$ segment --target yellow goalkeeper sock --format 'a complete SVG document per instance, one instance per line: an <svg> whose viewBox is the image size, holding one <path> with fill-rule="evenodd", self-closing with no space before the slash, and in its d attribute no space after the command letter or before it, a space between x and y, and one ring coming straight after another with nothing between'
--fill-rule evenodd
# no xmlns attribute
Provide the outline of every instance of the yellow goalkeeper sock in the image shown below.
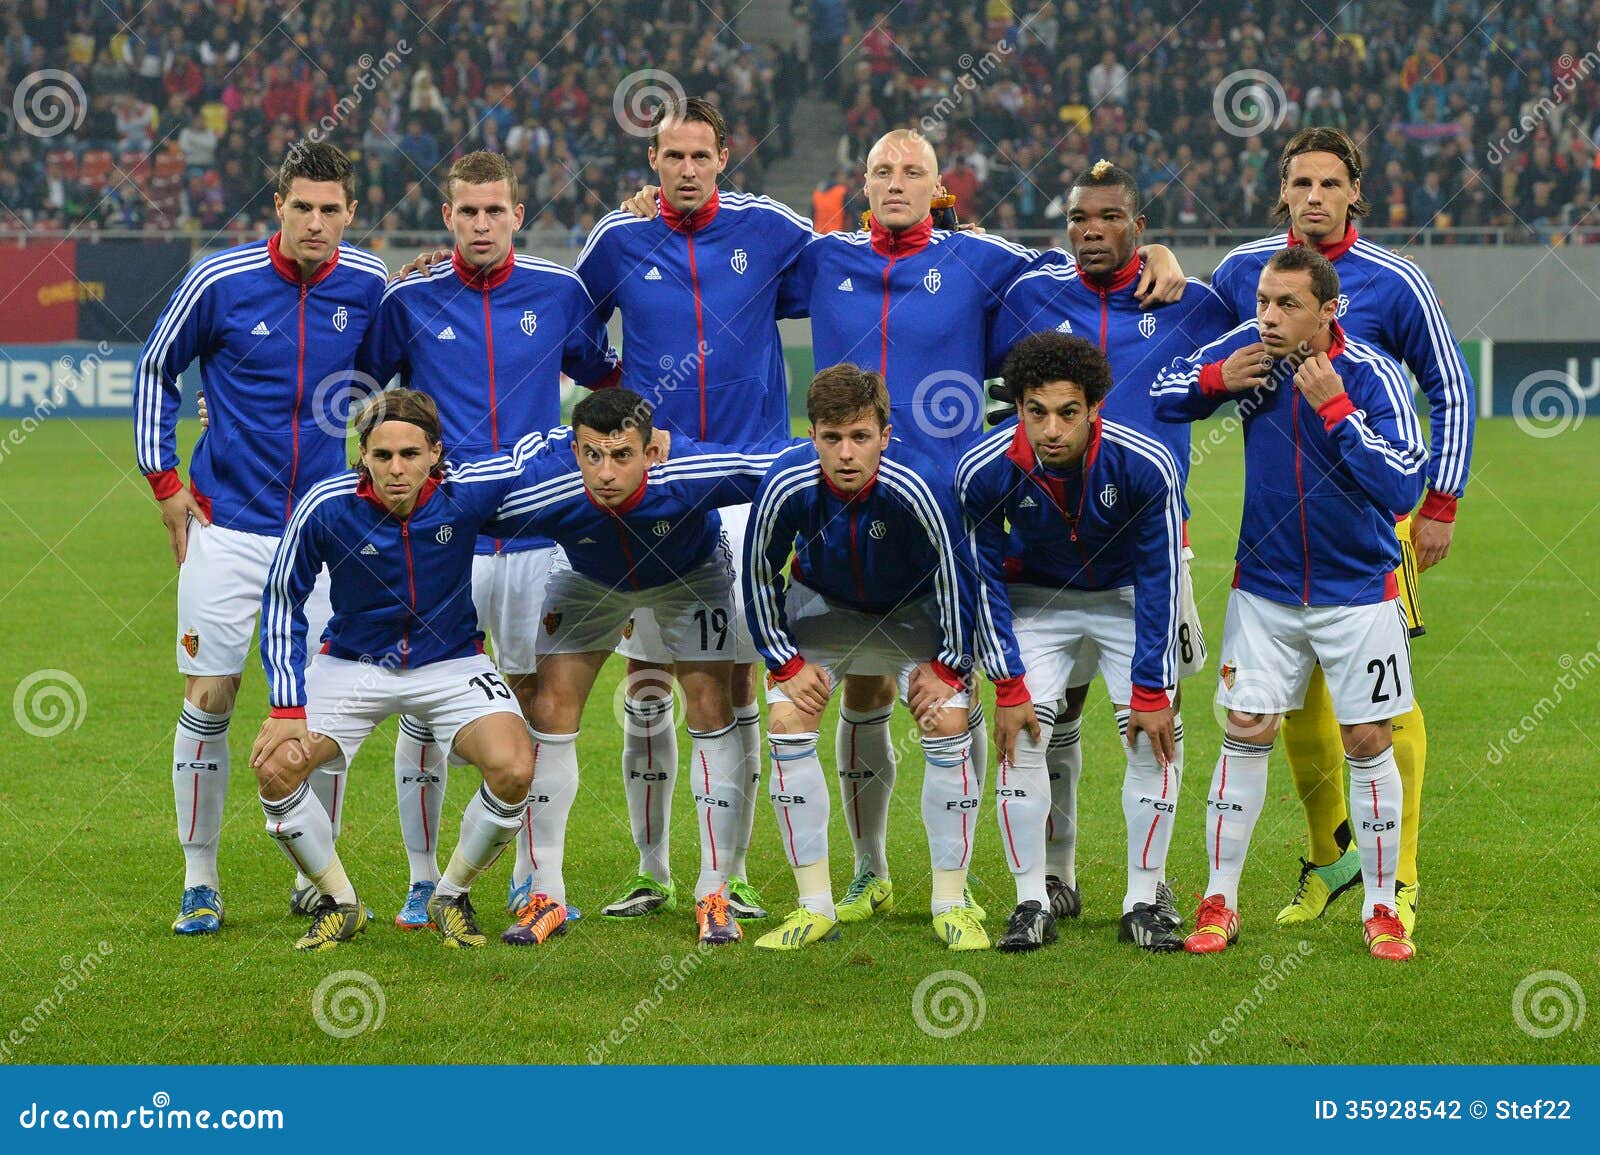
<svg viewBox="0 0 1600 1155"><path fill-rule="evenodd" d="M1402 783L1403 795L1401 838L1395 876L1398 881L1409 884L1418 882L1417 853L1420 830L1420 804L1427 754L1427 730L1420 703L1414 702L1412 710L1391 720L1395 757Z"/></svg>
<svg viewBox="0 0 1600 1155"><path fill-rule="evenodd" d="M1294 783L1306 817L1309 839L1309 861L1318 866L1330 865L1342 855L1348 843L1348 808L1343 785L1344 749L1321 666L1314 668L1302 708L1287 715L1282 726L1284 745ZM1345 835L1345 845L1340 845L1339 834Z"/></svg>

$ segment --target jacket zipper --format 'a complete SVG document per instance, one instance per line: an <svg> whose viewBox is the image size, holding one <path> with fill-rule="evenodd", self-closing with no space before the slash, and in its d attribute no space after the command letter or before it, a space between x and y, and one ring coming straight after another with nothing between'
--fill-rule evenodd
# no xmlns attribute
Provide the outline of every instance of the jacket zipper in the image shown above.
<svg viewBox="0 0 1600 1155"><path fill-rule="evenodd" d="M294 490L298 468L299 444L299 420L303 397L305 346L305 307L309 286L301 285L299 294L298 321L297 391L291 426L292 434L292 461L286 496L285 518L286 524L291 515Z"/></svg>
<svg viewBox="0 0 1600 1155"><path fill-rule="evenodd" d="M852 503L850 512L849 535L851 564L856 586L858 598L863 605L868 604L858 550L858 540L857 536L858 522L858 512Z"/></svg>
<svg viewBox="0 0 1600 1155"><path fill-rule="evenodd" d="M409 519L401 522L402 536L408 576L409 598L409 608L402 643L402 667L408 667L410 654L409 639L409 630L410 624L415 615L416 605L416 593L412 552L410 544Z"/></svg>
<svg viewBox="0 0 1600 1155"><path fill-rule="evenodd" d="M487 354L487 371L491 449L498 454L499 447L497 424L497 411L495 365L492 325L492 315L489 297L489 290L486 286L482 291L484 318L484 326ZM494 552L498 554L501 550L502 540L497 537L494 541Z"/></svg>
<svg viewBox="0 0 1600 1155"><path fill-rule="evenodd" d="M697 267L693 233L692 229L687 234L688 255L695 309L697 343L696 348L696 357L698 368L699 400L699 438L704 441L707 437L707 413L705 349L701 292L698 284Z"/></svg>
<svg viewBox="0 0 1600 1155"><path fill-rule="evenodd" d="M1299 415L1300 394L1296 390L1293 395L1291 412L1292 416L1295 448L1295 467L1304 568L1303 605L1308 605L1311 589L1311 566L1302 467L1302 448Z"/></svg>
<svg viewBox="0 0 1600 1155"><path fill-rule="evenodd" d="M626 530L622 519L613 512L608 510L612 517L619 536L619 542L626 559L628 568L627 577L631 588L635 590L640 589L635 569L635 563L634 556L629 543Z"/></svg>

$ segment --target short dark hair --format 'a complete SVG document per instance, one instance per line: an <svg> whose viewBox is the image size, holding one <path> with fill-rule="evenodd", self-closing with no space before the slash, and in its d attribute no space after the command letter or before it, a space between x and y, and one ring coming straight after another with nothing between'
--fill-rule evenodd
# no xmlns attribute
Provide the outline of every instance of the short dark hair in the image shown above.
<svg viewBox="0 0 1600 1155"><path fill-rule="evenodd" d="M807 393L806 410L811 425L843 425L870 413L881 428L888 426L890 417L890 400L884 378L877 373L846 362L825 368L815 375Z"/></svg>
<svg viewBox="0 0 1600 1155"><path fill-rule="evenodd" d="M356 413L354 424L359 440L360 451L364 456L371 433L381 424L388 421L403 421L417 426L423 431L430 446L440 445L442 436L442 426L435 401L425 392L401 387L379 391L365 402ZM443 455L441 461L432 471L436 475L442 473ZM365 465L359 469L365 473Z"/></svg>
<svg viewBox="0 0 1600 1155"><path fill-rule="evenodd" d="M640 433L643 445L648 446L653 438L653 408L649 402L632 390L618 387L591 391L574 406L572 421L574 429L581 426L603 435L614 435L637 429Z"/></svg>
<svg viewBox="0 0 1600 1155"><path fill-rule="evenodd" d="M1092 406L1102 401L1112 386L1111 366L1106 356L1099 348L1080 337L1063 334L1052 330L1029 335L1015 345L1005 359L1002 372L1010 397L1020 405L1028 392L1052 383L1066 381L1081 387L1087 404Z"/></svg>
<svg viewBox="0 0 1600 1155"><path fill-rule="evenodd" d="M650 148L659 149L659 136L663 125L668 121L683 123L698 122L708 124L713 129L716 149L720 152L727 147L727 127L725 119L716 105L701 97L688 97L681 99L670 99L662 102L656 109L650 120Z"/></svg>
<svg viewBox="0 0 1600 1155"><path fill-rule="evenodd" d="M1332 262L1314 249L1304 245L1296 245L1283 248L1275 253L1264 266L1268 269L1281 272L1306 271L1310 272L1311 288L1319 306L1338 297L1340 293L1340 278Z"/></svg>
<svg viewBox="0 0 1600 1155"><path fill-rule="evenodd" d="M287 199L290 194L292 183L296 178L319 182L339 182L343 188L347 206L356 200L356 175L354 167L346 154L334 145L319 141L297 141L288 148L283 164L279 167L277 190L280 197Z"/></svg>
<svg viewBox="0 0 1600 1155"><path fill-rule="evenodd" d="M1352 185L1360 181L1364 168L1364 160L1360 147L1344 130L1330 126L1318 126L1301 130L1290 139L1281 152L1279 164L1280 182L1287 181L1290 164L1294 157L1309 152L1328 152L1338 157L1344 163ZM1347 215L1352 221L1369 214L1372 206L1365 198L1357 196L1348 206ZM1289 218L1289 207L1286 200L1280 196L1272 212L1273 220L1281 223Z"/></svg>
<svg viewBox="0 0 1600 1155"><path fill-rule="evenodd" d="M1074 178L1070 187L1074 190L1085 188L1122 187L1130 203L1132 216L1137 216L1141 210L1141 192L1137 179L1129 172L1106 159L1101 159Z"/></svg>
<svg viewBox="0 0 1600 1155"><path fill-rule="evenodd" d="M449 170L447 180L447 198L452 204L458 183L481 185L503 180L507 183L510 202L514 207L519 202L519 188L517 175L509 159L502 154L479 150L467 154L455 161Z"/></svg>

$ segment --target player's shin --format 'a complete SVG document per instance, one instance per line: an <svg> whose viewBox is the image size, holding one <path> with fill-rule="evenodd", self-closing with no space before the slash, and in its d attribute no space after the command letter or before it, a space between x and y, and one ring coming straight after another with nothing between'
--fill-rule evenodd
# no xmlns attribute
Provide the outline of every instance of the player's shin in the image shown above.
<svg viewBox="0 0 1600 1155"><path fill-rule="evenodd" d="M403 841L408 859L411 883L438 881L437 845L448 773L448 755L436 742L431 728L407 716L401 715L394 759L396 796Z"/></svg>
<svg viewBox="0 0 1600 1155"><path fill-rule="evenodd" d="M953 736L924 736L921 740L925 761L922 811L929 842L933 876L932 912L937 915L965 904L964 892L980 801L979 786L971 765L971 734L965 731Z"/></svg>
<svg viewBox="0 0 1600 1155"><path fill-rule="evenodd" d="M724 887L730 875L732 849L737 840L741 814L736 801L744 764L735 722L713 731L691 731L691 786L696 805L701 847L701 864L695 892L697 901Z"/></svg>
<svg viewBox="0 0 1600 1155"><path fill-rule="evenodd" d="M1210 873L1206 891L1208 896L1221 894L1229 910L1237 910L1237 892L1251 835L1262 810L1267 787L1268 758L1272 745L1253 743L1228 737L1224 739L1208 797L1206 845Z"/></svg>
<svg viewBox="0 0 1600 1155"><path fill-rule="evenodd" d="M1123 914L1131 912L1136 904L1154 905L1157 901L1157 889L1164 876L1166 858L1171 841L1179 792L1179 778L1172 766L1162 764L1148 736L1139 735L1134 746L1126 749L1126 766L1122 795L1127 837L1128 888L1123 901ZM1118 726L1126 744L1127 712L1117 711Z"/></svg>
<svg viewBox="0 0 1600 1155"><path fill-rule="evenodd" d="M1046 855L1046 874L1060 879L1067 887L1076 887L1077 793L1082 770L1082 750L1080 742L1081 717L1062 719L1053 729L1047 748L1046 762L1049 776L1051 808L1047 824Z"/></svg>
<svg viewBox="0 0 1600 1155"><path fill-rule="evenodd" d="M1350 805L1352 832L1360 854L1365 895L1363 919L1371 918L1376 904L1395 910L1395 875L1402 834L1402 785L1391 745L1372 757L1347 757L1350 774Z"/></svg>
<svg viewBox="0 0 1600 1155"><path fill-rule="evenodd" d="M563 868L564 848L568 819L577 791L579 774L576 750L577 732L554 735L531 730L534 743L533 779L527 807L527 818L517 840L519 860L518 878L522 878L521 857L526 846L532 883L530 894L544 894L561 903L566 902Z"/></svg>
<svg viewBox="0 0 1600 1155"><path fill-rule="evenodd" d="M800 906L832 920L837 916L828 873L828 826L830 798L816 746L818 737L816 732L769 735L772 761L769 778L769 792L784 853L795 874Z"/></svg>
<svg viewBox="0 0 1600 1155"><path fill-rule="evenodd" d="M972 699L968 713L968 732L972 742L971 751L971 766L978 785L978 793L982 795L986 778L989 755L989 740L985 729L986 718L976 687L972 690Z"/></svg>
<svg viewBox="0 0 1600 1155"><path fill-rule="evenodd" d="M677 740L672 697L637 698L629 694L624 701L625 720L622 762L626 797L633 837L639 852L639 870L664 884L670 881L670 809L677 763Z"/></svg>
<svg viewBox="0 0 1600 1155"><path fill-rule="evenodd" d="M893 706L858 711L842 705L835 741L842 808L855 853L854 875L870 872L887 881L890 877L886 847L889 810L896 777L896 760L890 730Z"/></svg>
<svg viewBox="0 0 1600 1155"><path fill-rule="evenodd" d="M516 837L521 827L527 799L511 802L496 797L486 783L481 785L462 816L460 837L435 892L446 897L467 892L479 876L493 865L503 851Z"/></svg>
<svg viewBox="0 0 1600 1155"><path fill-rule="evenodd" d="M996 812L1006 861L1015 881L1018 905L1035 900L1046 910L1051 908L1046 884L1045 831L1051 809L1049 776L1046 764L1048 746L1052 728L1052 715L1049 708L1036 703L1034 709L1040 725L1040 737L1036 741L1026 729L1018 733L1014 760L1001 755L998 781L995 786Z"/></svg>
<svg viewBox="0 0 1600 1155"><path fill-rule="evenodd" d="M734 713L741 759L737 798L740 818L736 828L730 873L735 878L747 878L747 858L752 837L757 805L763 749L759 706L753 701L746 705L734 705Z"/></svg>
<svg viewBox="0 0 1600 1155"><path fill-rule="evenodd" d="M266 819L266 829L298 871L325 896L330 896L339 904L355 903L355 892L335 851L332 827L328 812L313 793L309 781L300 783L287 797L278 800L260 799Z"/></svg>
<svg viewBox="0 0 1600 1155"><path fill-rule="evenodd" d="M181 711L174 740L173 782L179 840L185 856L185 889L198 886L219 887L217 856L230 771L228 733L231 711L213 715L186 701Z"/></svg>
<svg viewBox="0 0 1600 1155"><path fill-rule="evenodd" d="M313 795L328 814L332 840L337 842L341 829L344 805L345 769L339 768L332 771L321 769L312 772L308 782ZM296 890L315 884L314 879L302 871L297 874L295 886Z"/></svg>

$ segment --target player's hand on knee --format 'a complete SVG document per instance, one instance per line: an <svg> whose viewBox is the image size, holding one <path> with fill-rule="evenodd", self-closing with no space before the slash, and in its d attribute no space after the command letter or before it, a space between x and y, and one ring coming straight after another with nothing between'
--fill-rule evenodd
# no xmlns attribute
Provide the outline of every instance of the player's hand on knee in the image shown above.
<svg viewBox="0 0 1600 1155"><path fill-rule="evenodd" d="M1008 762L1015 763L1017 741L1023 731L1028 732L1035 743L1041 741L1041 729L1031 700L1016 706L997 706L995 713L994 734L996 746Z"/></svg>
<svg viewBox="0 0 1600 1155"><path fill-rule="evenodd" d="M286 760L297 766L309 759L309 734L305 720L301 718L282 718L269 716L263 723L251 750L250 766L254 769L259 769L265 765L270 757L286 742L294 742L294 746L284 752Z"/></svg>
<svg viewBox="0 0 1600 1155"><path fill-rule="evenodd" d="M438 248L430 252L423 252L389 277L390 283L403 279L415 272L425 275L430 271L433 265L450 258L450 250L443 248Z"/></svg>
<svg viewBox="0 0 1600 1155"><path fill-rule="evenodd" d="M959 689L943 679L934 669L931 663L920 663L912 672L908 682L907 703L923 731L931 731L938 722L939 713Z"/></svg>
<svg viewBox="0 0 1600 1155"><path fill-rule="evenodd" d="M1149 711L1134 710L1130 714L1127 732L1127 743L1130 750L1135 749L1140 733L1148 738L1159 763L1164 766L1170 765L1176 756L1174 710L1169 706L1159 710Z"/></svg>
<svg viewBox="0 0 1600 1155"><path fill-rule="evenodd" d="M158 502L161 519L169 535L169 542L177 565L181 566L186 558L188 526L189 517L194 516L204 527L212 524L188 487L184 486L168 497Z"/></svg>
<svg viewBox="0 0 1600 1155"><path fill-rule="evenodd" d="M1182 269L1174 253L1166 245L1155 244L1139 247L1139 255L1145 259L1135 295L1141 309L1174 303L1181 299L1187 283Z"/></svg>
<svg viewBox="0 0 1600 1155"><path fill-rule="evenodd" d="M632 196L622 202L619 208L641 218L652 219L658 215L659 209L657 199L659 186L647 184Z"/></svg>
<svg viewBox="0 0 1600 1155"><path fill-rule="evenodd" d="M1412 520L1411 539L1416 552L1419 572L1425 571L1444 559L1448 554L1452 543L1454 522L1440 521L1415 515Z"/></svg>
<svg viewBox="0 0 1600 1155"><path fill-rule="evenodd" d="M825 711L831 691L831 682L825 669L808 661L790 678L781 684L790 701L799 709L807 714L820 715Z"/></svg>

